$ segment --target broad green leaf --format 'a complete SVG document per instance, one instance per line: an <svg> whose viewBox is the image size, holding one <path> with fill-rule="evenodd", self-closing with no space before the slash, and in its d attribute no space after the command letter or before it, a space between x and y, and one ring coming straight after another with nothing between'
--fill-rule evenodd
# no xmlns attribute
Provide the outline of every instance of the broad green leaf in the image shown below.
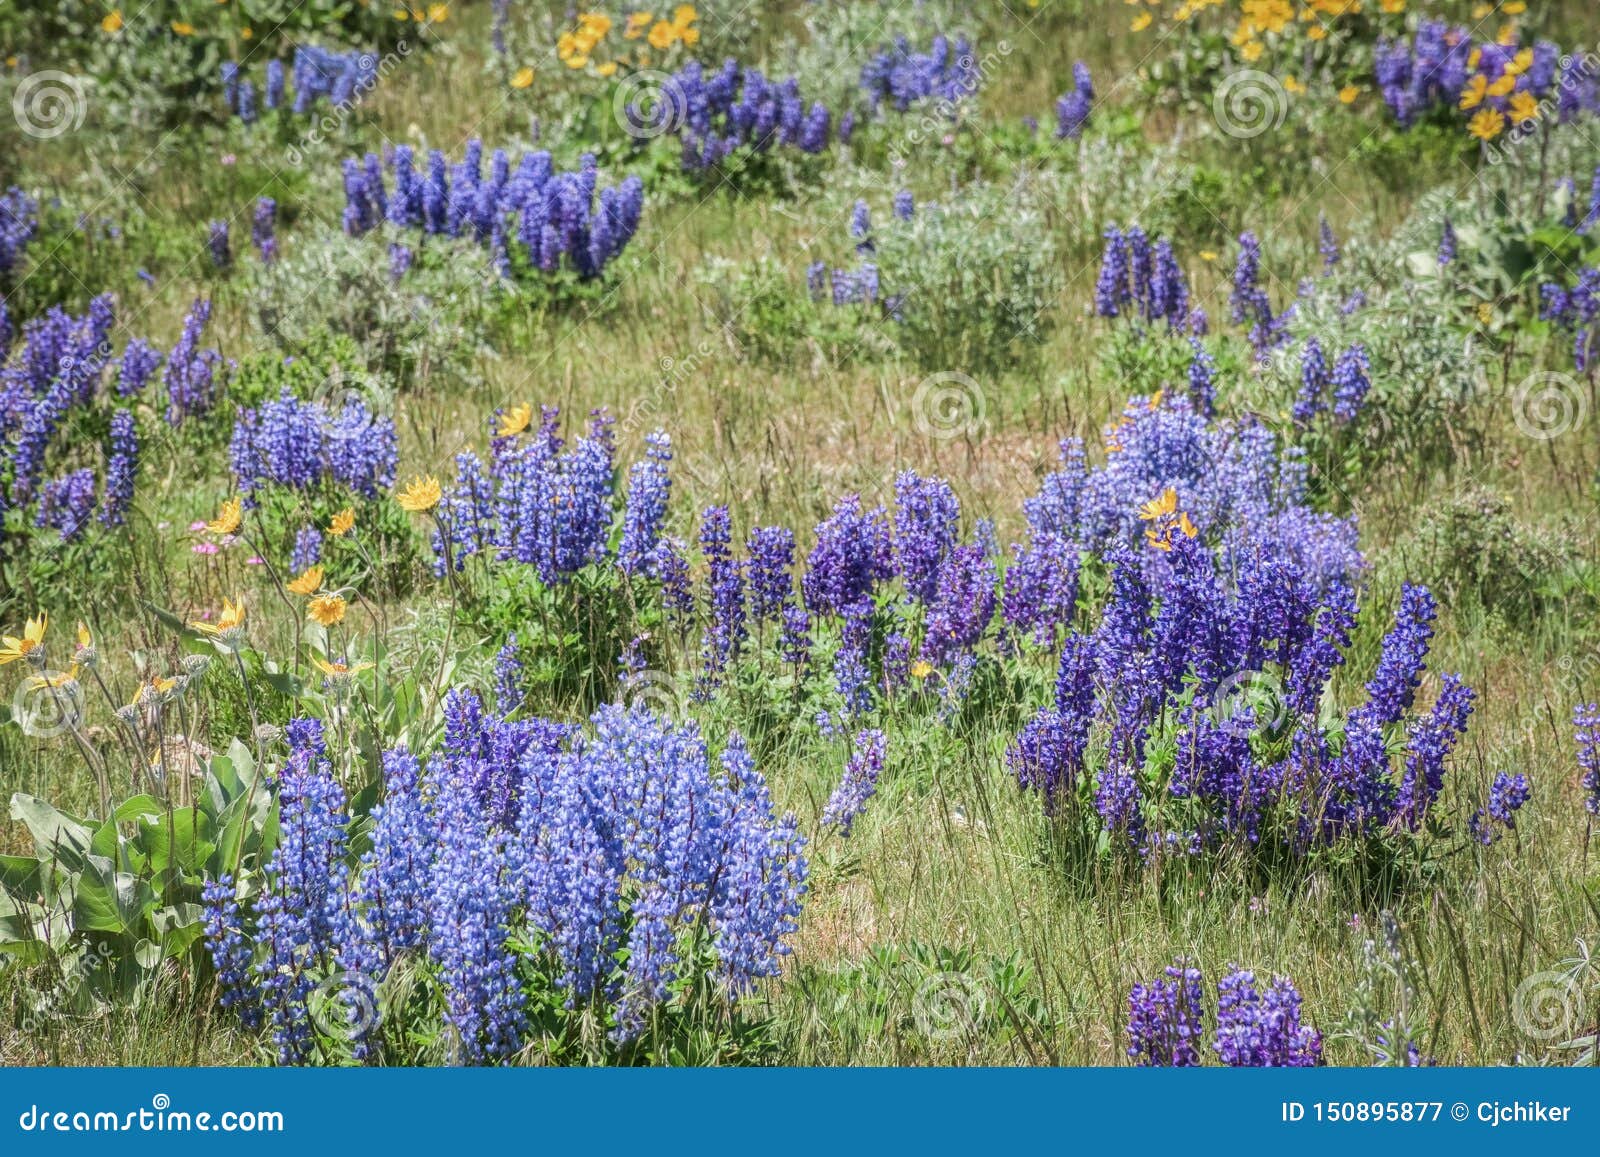
<svg viewBox="0 0 1600 1157"><path fill-rule="evenodd" d="M75 870L81 870L90 847L92 836L91 829L80 820L56 809L46 802L30 795L16 793L11 797L10 814L12 819L23 824L33 836L39 859L60 859L63 864Z"/></svg>

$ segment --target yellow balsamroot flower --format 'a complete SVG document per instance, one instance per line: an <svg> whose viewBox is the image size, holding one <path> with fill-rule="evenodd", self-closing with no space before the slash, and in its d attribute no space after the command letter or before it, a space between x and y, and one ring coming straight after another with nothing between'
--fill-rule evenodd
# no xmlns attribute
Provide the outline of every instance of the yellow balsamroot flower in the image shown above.
<svg viewBox="0 0 1600 1157"><path fill-rule="evenodd" d="M1247 62L1254 62L1260 59L1264 51L1264 45L1259 41L1252 40L1245 43L1239 50L1240 58Z"/></svg>
<svg viewBox="0 0 1600 1157"><path fill-rule="evenodd" d="M311 600L308 605L308 617L325 628L334 626L341 622L345 616L347 604L343 597L336 595L319 595Z"/></svg>
<svg viewBox="0 0 1600 1157"><path fill-rule="evenodd" d="M442 495L441 488L437 478L431 476L414 478L405 491L396 496L396 500L404 510L414 513L425 513L437 507Z"/></svg>
<svg viewBox="0 0 1600 1157"><path fill-rule="evenodd" d="M1527 71L1533 62L1534 55L1532 48L1523 48L1516 55L1505 67L1505 72L1510 75L1521 75Z"/></svg>
<svg viewBox="0 0 1600 1157"><path fill-rule="evenodd" d="M912 664L910 671L911 675L918 679L925 679L932 674L934 669L932 664L926 660L918 660Z"/></svg>
<svg viewBox="0 0 1600 1157"><path fill-rule="evenodd" d="M1358 87L1352 84L1344 87L1340 89L1337 95L1340 103L1347 105L1351 104L1357 99L1360 91Z"/></svg>
<svg viewBox="0 0 1600 1157"><path fill-rule="evenodd" d="M651 24L654 18L652 13L645 11L639 11L628 16L623 33L625 39L632 40L638 39Z"/></svg>
<svg viewBox="0 0 1600 1157"><path fill-rule="evenodd" d="M102 19L100 26L103 31L109 34L115 33L123 27L124 21L120 10L113 10Z"/></svg>
<svg viewBox="0 0 1600 1157"><path fill-rule="evenodd" d="M242 523L242 499L235 497L224 502L217 517L206 524L206 530L216 534L231 534L237 531Z"/></svg>
<svg viewBox="0 0 1600 1157"><path fill-rule="evenodd" d="M569 69L576 70L580 70L587 67L590 58L586 55L579 55L568 56L562 61Z"/></svg>
<svg viewBox="0 0 1600 1157"><path fill-rule="evenodd" d="M170 26L172 31L179 36L188 37L195 35L195 28L189 23L182 21L173 21Z"/></svg>
<svg viewBox="0 0 1600 1157"><path fill-rule="evenodd" d="M617 62L613 60L596 66L595 72L600 76L609 78L617 72L618 66Z"/></svg>
<svg viewBox="0 0 1600 1157"><path fill-rule="evenodd" d="M428 11L428 18L431 23L443 23L447 21L449 17L449 8L448 4L440 3L436 3L429 6Z"/></svg>
<svg viewBox="0 0 1600 1157"><path fill-rule="evenodd" d="M535 73L531 67L523 67L516 72L511 79L510 86L515 89L525 89L532 85Z"/></svg>
<svg viewBox="0 0 1600 1157"><path fill-rule="evenodd" d="M41 660L44 636L48 627L48 614L42 611L38 616L27 620L21 637L7 636L0 638L0 666L22 659Z"/></svg>
<svg viewBox="0 0 1600 1157"><path fill-rule="evenodd" d="M1180 512L1177 527L1185 536L1192 539L1196 537L1198 532L1186 512Z"/></svg>
<svg viewBox="0 0 1600 1157"><path fill-rule="evenodd" d="M672 21L678 28L683 28L697 20L698 16L696 9L691 5L684 4L676 7L673 14Z"/></svg>
<svg viewBox="0 0 1600 1157"><path fill-rule="evenodd" d="M240 34L241 39L248 40L253 39L253 29L246 27L241 29Z"/></svg>
<svg viewBox="0 0 1600 1157"><path fill-rule="evenodd" d="M651 29L648 35L648 43L653 47L659 50L664 50L670 47L680 36L680 31L670 22L664 20L655 24Z"/></svg>
<svg viewBox="0 0 1600 1157"><path fill-rule="evenodd" d="M1177 495L1174 488L1169 487L1157 498L1147 501L1141 506L1139 516L1141 520L1149 521L1158 519L1174 514L1177 508Z"/></svg>
<svg viewBox="0 0 1600 1157"><path fill-rule="evenodd" d="M246 609L242 597L237 602L224 598L223 609L216 622L193 621L189 624L191 628L230 648L235 648L243 641L246 618Z"/></svg>
<svg viewBox="0 0 1600 1157"><path fill-rule="evenodd" d="M347 507L333 515L326 532L336 537L341 537L348 533L354 526L355 516L352 508Z"/></svg>
<svg viewBox="0 0 1600 1157"><path fill-rule="evenodd" d="M391 15L394 20L401 22L409 21L410 15L408 10L396 8L392 11Z"/></svg>
<svg viewBox="0 0 1600 1157"><path fill-rule="evenodd" d="M315 565L308 568L300 575L285 585L291 593L302 596L312 596L321 588L324 575L324 568L320 565Z"/></svg>
<svg viewBox="0 0 1600 1157"><path fill-rule="evenodd" d="M1142 12L1134 18L1130 24L1130 30L1134 32L1139 32L1144 30L1152 24L1153 20L1152 14L1148 12Z"/></svg>
<svg viewBox="0 0 1600 1157"><path fill-rule="evenodd" d="M1469 123L1468 130L1470 135L1486 142L1497 136L1505 128L1505 118L1498 110L1491 107L1485 107L1477 112Z"/></svg>
<svg viewBox="0 0 1600 1157"><path fill-rule="evenodd" d="M78 682L79 666L74 663L67 672L43 673L30 676L24 682L24 686L27 690L56 689L64 689Z"/></svg>
<svg viewBox="0 0 1600 1157"><path fill-rule="evenodd" d="M1482 74L1474 74L1462 90L1459 98L1458 107L1462 110L1471 110L1481 105L1487 91L1488 81Z"/></svg>
<svg viewBox="0 0 1600 1157"><path fill-rule="evenodd" d="M1214 262L1218 256L1217 252L1209 250L1203 250L1199 252L1199 257L1206 262Z"/></svg>
<svg viewBox="0 0 1600 1157"><path fill-rule="evenodd" d="M1474 6L1471 17L1475 20L1480 20L1492 13L1494 5L1481 3Z"/></svg>
<svg viewBox="0 0 1600 1157"><path fill-rule="evenodd" d="M1291 75L1284 78L1282 82L1285 91L1294 94L1303 93L1305 90L1303 85L1299 82L1297 78Z"/></svg>
<svg viewBox="0 0 1600 1157"><path fill-rule="evenodd" d="M1524 0L1512 0L1502 6L1502 13L1513 16L1522 14L1527 10L1527 6Z"/></svg>
<svg viewBox="0 0 1600 1157"><path fill-rule="evenodd" d="M1508 112L1512 121L1519 124L1535 120L1539 117L1540 111L1538 103L1531 93L1525 91L1514 94L1510 100Z"/></svg>
<svg viewBox="0 0 1600 1157"><path fill-rule="evenodd" d="M162 701L174 691L177 686L177 678L155 676L138 684L133 701L129 706L138 707L150 701Z"/></svg>
<svg viewBox="0 0 1600 1157"><path fill-rule="evenodd" d="M515 436L529 427L532 415L532 404L524 403L513 407L503 413L499 424L497 436L504 437Z"/></svg>
<svg viewBox="0 0 1600 1157"><path fill-rule="evenodd" d="M1381 0L1381 8L1387 14L1399 14L1404 12L1406 7L1406 0Z"/></svg>
<svg viewBox="0 0 1600 1157"><path fill-rule="evenodd" d="M1513 74L1506 73L1487 86L1486 92L1490 96L1497 97L1509 95L1515 90L1516 78Z"/></svg>
<svg viewBox="0 0 1600 1157"><path fill-rule="evenodd" d="M372 668L373 664L368 662L362 662L351 665L344 662L334 661L326 661L318 657L313 657L313 664L331 679L338 681L347 679L360 672Z"/></svg>
<svg viewBox="0 0 1600 1157"><path fill-rule="evenodd" d="M579 22L580 32L589 37L595 42L604 37L613 25L612 19L604 13L592 12L580 17Z"/></svg>
<svg viewBox="0 0 1600 1157"><path fill-rule="evenodd" d="M1320 41L1326 38L1327 34L1327 29L1321 25L1316 25L1306 31L1307 38L1312 41Z"/></svg>

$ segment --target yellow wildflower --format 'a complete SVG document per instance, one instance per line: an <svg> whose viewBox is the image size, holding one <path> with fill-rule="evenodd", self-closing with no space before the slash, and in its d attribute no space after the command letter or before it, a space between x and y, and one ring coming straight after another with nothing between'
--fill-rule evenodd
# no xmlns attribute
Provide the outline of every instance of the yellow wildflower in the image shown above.
<svg viewBox="0 0 1600 1157"><path fill-rule="evenodd" d="M1147 12L1142 12L1131 21L1130 30L1134 32L1139 32L1148 28L1153 23L1153 17L1151 13Z"/></svg>
<svg viewBox="0 0 1600 1157"><path fill-rule="evenodd" d="M397 495L397 501L404 510L414 513L425 513L437 507L442 495L441 488L437 478L431 476L414 478L405 491Z"/></svg>
<svg viewBox="0 0 1600 1157"><path fill-rule="evenodd" d="M1525 91L1514 94L1509 103L1509 112L1511 120L1516 123L1523 123L1537 119L1540 114L1538 102L1531 93Z"/></svg>
<svg viewBox="0 0 1600 1157"><path fill-rule="evenodd" d="M1347 85L1340 89L1337 95L1340 103L1347 105L1351 104L1356 100L1359 95L1360 90L1355 84Z"/></svg>
<svg viewBox="0 0 1600 1157"><path fill-rule="evenodd" d="M246 617L246 610L244 602L241 597L237 602L224 598L222 611L215 623L204 621L193 621L189 624L191 628L231 648L236 647L243 639Z"/></svg>
<svg viewBox="0 0 1600 1157"><path fill-rule="evenodd" d="M231 534L237 531L242 523L242 499L235 497L224 502L217 517L206 524L206 530L216 534Z"/></svg>
<svg viewBox="0 0 1600 1157"><path fill-rule="evenodd" d="M302 574L286 584L286 588L292 593L301 596L312 596L321 588L324 575L324 568L320 565L313 565L305 570Z"/></svg>
<svg viewBox="0 0 1600 1157"><path fill-rule="evenodd" d="M523 67L514 74L510 82L510 86L515 89L525 89L532 85L534 77L534 70L530 67Z"/></svg>
<svg viewBox="0 0 1600 1157"><path fill-rule="evenodd" d="M100 26L105 33L112 34L117 32L123 27L124 23L120 10L113 10L102 19Z"/></svg>
<svg viewBox="0 0 1600 1157"><path fill-rule="evenodd" d="M1485 142L1490 141L1502 131L1505 125L1505 118L1498 110L1491 107L1485 107L1477 112L1469 123L1468 128L1469 134Z"/></svg>
<svg viewBox="0 0 1600 1157"><path fill-rule="evenodd" d="M48 614L42 611L38 616L27 620L22 637L6 636L0 639L0 665L31 657L42 657L40 652L48 625Z"/></svg>
<svg viewBox="0 0 1600 1157"><path fill-rule="evenodd" d="M342 621L345 616L347 605L345 599L337 595L319 595L308 603L308 617L326 628L336 625Z"/></svg>
<svg viewBox="0 0 1600 1157"><path fill-rule="evenodd" d="M170 26L172 31L176 34L183 37L193 36L195 33L195 28L189 23L182 21L173 21Z"/></svg>
<svg viewBox="0 0 1600 1157"><path fill-rule="evenodd" d="M348 507L333 515L327 530L328 534L338 537L342 537L350 531L353 527L355 519L353 509Z"/></svg>
<svg viewBox="0 0 1600 1157"><path fill-rule="evenodd" d="M532 413L532 406L528 403L523 403L509 409L502 414L498 430L498 437L508 437L517 435L526 429L530 424Z"/></svg>

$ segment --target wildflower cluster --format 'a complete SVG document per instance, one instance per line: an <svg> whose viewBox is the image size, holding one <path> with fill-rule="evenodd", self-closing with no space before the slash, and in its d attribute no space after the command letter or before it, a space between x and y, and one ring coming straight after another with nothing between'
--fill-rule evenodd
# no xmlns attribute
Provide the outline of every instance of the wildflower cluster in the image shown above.
<svg viewBox="0 0 1600 1157"><path fill-rule="evenodd" d="M661 97L648 108L636 103L627 115L642 136L672 132L681 139L683 169L706 170L722 164L738 153L764 154L780 148L793 148L810 155L822 152L830 140L833 116L819 100L806 105L795 77L773 83L758 69L727 59L719 70L709 71L696 60L685 65L666 80Z"/></svg>
<svg viewBox="0 0 1600 1157"><path fill-rule="evenodd" d="M220 68L223 99L229 114L250 125L258 119L262 105L270 111L286 107L286 97L291 98L288 108L296 116L308 114L324 98L336 109L346 108L360 100L378 84L378 58L372 53L338 53L313 45L297 45L287 75L283 61L275 57L266 61L259 93L255 81L245 76L238 62L224 62Z"/></svg>
<svg viewBox="0 0 1600 1157"><path fill-rule="evenodd" d="M1301 996L1291 980L1280 976L1263 986L1251 970L1235 969L1219 982L1212 1050L1223 1065L1231 1067L1313 1067L1321 1063L1322 1035L1301 1021ZM1190 1067L1201 1065L1206 1023L1201 972L1181 959L1165 969L1165 978L1133 986L1129 996L1128 1055L1139 1066Z"/></svg>
<svg viewBox="0 0 1600 1157"><path fill-rule="evenodd" d="M919 53L904 36L874 54L861 69L860 84L874 110L887 103L902 114L921 102L931 102L938 108L947 109L976 94L982 79L975 60L972 43L964 36L952 41L943 33L932 38L927 51Z"/></svg>
<svg viewBox="0 0 1600 1157"><path fill-rule="evenodd" d="M657 1010L671 1005L678 981L708 980L729 1000L744 995L761 978L775 975L806 891L807 867L793 818L775 816L765 782L737 734L715 762L695 725L674 727L644 708L602 707L585 731L536 719L513 722L488 712L472 691L455 690L446 698L444 739L425 763L402 747L384 753L384 801L373 811L370 849L356 860L345 808L316 720L290 724L290 751L278 782L283 836L247 911L228 880L206 891L206 937L230 1006L271 1026L280 1064L304 1063L314 1056L316 985L338 972L375 993L406 957L420 961L437 979L455 1058L468 1064L504 1059L526 1042L535 992L554 986L570 1011L597 1010L618 1042L637 1037ZM380 1057L386 1025L352 1023L348 1036L358 1057Z"/></svg>
<svg viewBox="0 0 1600 1157"><path fill-rule="evenodd" d="M462 161L451 166L439 149L428 152L425 171L417 171L410 146L395 146L384 161L370 152L362 161L344 161L345 230L353 236L367 233L386 221L397 229L420 229L427 235L468 238L488 248L498 271L508 276L518 267L549 274L566 267L583 278L596 278L630 241L638 227L644 191L639 178L631 175L619 185L598 190L598 168L593 156L585 153L577 172L557 172L547 151L523 154L514 168L505 150L494 150L485 174L482 141L469 140ZM392 176L392 187L386 187L385 168Z"/></svg>
<svg viewBox="0 0 1600 1157"><path fill-rule="evenodd" d="M268 484L303 490L329 480L372 500L393 483L399 454L394 420L371 413L358 397L348 397L341 412L332 413L319 403L300 401L286 385L279 398L251 408L239 409L229 447L230 464L240 491L248 496Z"/></svg>
<svg viewBox="0 0 1600 1157"><path fill-rule="evenodd" d="M1184 330L1192 326L1187 282L1168 238L1159 237L1152 243L1141 228L1133 225L1125 232L1114 224L1105 231L1105 245L1095 292L1096 311L1101 317L1135 316L1147 324L1163 319L1170 330Z"/></svg>
<svg viewBox="0 0 1600 1157"><path fill-rule="evenodd" d="M1412 38L1381 41L1374 51L1374 75L1386 105L1403 127L1447 109L1467 116L1468 133L1487 143L1508 129L1523 130L1541 119L1564 123L1600 109L1594 66L1579 53L1565 55L1558 45L1544 39L1525 45L1515 27L1507 26L1494 39L1476 40L1467 28L1424 19Z"/></svg>

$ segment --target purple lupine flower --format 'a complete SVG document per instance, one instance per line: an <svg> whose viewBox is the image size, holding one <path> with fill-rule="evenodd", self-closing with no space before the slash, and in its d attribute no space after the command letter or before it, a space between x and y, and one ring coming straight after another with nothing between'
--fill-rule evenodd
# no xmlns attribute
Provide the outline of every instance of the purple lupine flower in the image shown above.
<svg viewBox="0 0 1600 1157"><path fill-rule="evenodd" d="M1166 978L1134 985L1129 995L1128 1055L1137 1066L1199 1066L1203 1021L1202 975L1199 971L1181 959L1165 969Z"/></svg>
<svg viewBox="0 0 1600 1157"><path fill-rule="evenodd" d="M208 225L208 239L207 243L213 267L220 270L225 270L231 266L232 260L228 222L221 220L212 220Z"/></svg>
<svg viewBox="0 0 1600 1157"><path fill-rule="evenodd" d="M271 264L277 257L277 242L275 234L277 203L272 197L260 197L257 202L252 221L252 242L264 264Z"/></svg>
<svg viewBox="0 0 1600 1157"><path fill-rule="evenodd" d="M1366 685L1369 700L1357 711L1381 725L1397 722L1410 706L1420 680L1433 631L1431 624L1436 615L1436 604L1427 587L1404 583L1394 626L1383 640L1380 659L1373 677Z"/></svg>
<svg viewBox="0 0 1600 1157"><path fill-rule="evenodd" d="M622 536L618 549L618 565L624 574L650 573L669 505L671 486L668 464L672 459L671 440L665 432L657 431L646 437L646 456L629 469L624 511Z"/></svg>
<svg viewBox="0 0 1600 1157"><path fill-rule="evenodd" d="M941 666L971 650L982 637L993 617L996 605L996 576L992 559L978 544L955 547L939 569L936 593L928 607L923 648L924 658Z"/></svg>
<svg viewBox="0 0 1600 1157"><path fill-rule="evenodd" d="M1600 705L1592 703L1576 707L1573 718L1578 755L1577 762L1582 773L1581 786L1586 793L1584 805L1590 815L1600 816Z"/></svg>
<svg viewBox="0 0 1600 1157"><path fill-rule="evenodd" d="M118 408L111 418L109 437L110 445L106 470L104 502L99 518L105 526L124 526L133 499L138 472L140 447L134 418L130 410Z"/></svg>
<svg viewBox="0 0 1600 1157"><path fill-rule="evenodd" d="M1515 813L1531 799L1531 788L1526 774L1509 775L1501 771L1492 782L1488 803L1469 820L1469 831L1478 842L1486 846L1495 842L1501 833L1495 825L1508 830L1515 830Z"/></svg>
<svg viewBox="0 0 1600 1157"><path fill-rule="evenodd" d="M731 660L736 659L747 634L745 622L745 581L742 568L731 552L731 534L729 513L726 505L706 508L702 516L700 539L701 551L709 569L708 584L709 623L702 644L706 687L716 686Z"/></svg>
<svg viewBox="0 0 1600 1157"><path fill-rule="evenodd" d="M911 471L903 471L895 479L894 549L896 570L912 596L925 604L932 600L938 586L940 566L956 544L960 517L960 504L949 484L939 477L924 478Z"/></svg>
<svg viewBox="0 0 1600 1157"><path fill-rule="evenodd" d="M1341 253L1339 244L1326 217L1319 215L1319 252L1323 261L1324 274L1331 272L1340 261Z"/></svg>
<svg viewBox="0 0 1600 1157"><path fill-rule="evenodd" d="M306 524L297 530L292 550L289 569L292 574L300 574L321 560L323 538L316 525Z"/></svg>
<svg viewBox="0 0 1600 1157"><path fill-rule="evenodd" d="M1320 1063L1322 1041L1320 1033L1301 1023L1301 996L1288 978L1275 978L1263 993L1258 991L1254 974L1246 969L1230 973L1218 985L1219 998L1215 1050L1224 1064L1231 1067L1313 1067Z"/></svg>
<svg viewBox="0 0 1600 1157"><path fill-rule="evenodd" d="M913 218L915 210L915 203L912 191L903 188L895 194L893 201L893 212L896 219L908 221Z"/></svg>
<svg viewBox="0 0 1600 1157"><path fill-rule="evenodd" d="M784 608L790 604L793 586L792 570L794 559L795 542L793 532L783 527L758 527L751 531L746 542L748 580L750 604L750 618L758 624L779 619Z"/></svg>
<svg viewBox="0 0 1600 1157"><path fill-rule="evenodd" d="M853 825L876 790L877 782L885 761L887 741L882 730L869 729L860 731L855 736L852 753L846 764L842 778L827 802L820 821L823 826L837 826L842 837L850 836Z"/></svg>
<svg viewBox="0 0 1600 1157"><path fill-rule="evenodd" d="M511 633L502 648L497 652L494 663L494 688L497 714L502 718L508 718L520 707L523 700L522 679L524 667L515 633Z"/></svg>
<svg viewBox="0 0 1600 1157"><path fill-rule="evenodd" d="M1336 361L1331 377L1333 396L1333 412L1339 421L1348 423L1357 416L1370 388L1370 366L1364 346L1357 343L1343 351Z"/></svg>
<svg viewBox="0 0 1600 1157"><path fill-rule="evenodd" d="M1455 261L1457 249L1457 239L1451 222L1447 217L1443 224L1437 258L1437 266L1442 269L1450 265Z"/></svg>
<svg viewBox="0 0 1600 1157"><path fill-rule="evenodd" d="M815 613L843 615L870 601L875 585L893 575L893 554L887 516L882 506L865 511L858 495L847 495L836 503L833 514L816 528L816 543L809 557L802 585L806 606Z"/></svg>
<svg viewBox="0 0 1600 1157"><path fill-rule="evenodd" d="M94 470L84 468L45 483L41 490L35 520L36 527L58 530L61 541L74 539L88 523L93 515L96 499Z"/></svg>
<svg viewBox="0 0 1600 1157"><path fill-rule="evenodd" d="M124 349L117 372L116 391L119 397L126 398L139 394L155 371L162 364L163 356L159 350L142 339L135 337L130 339Z"/></svg>
<svg viewBox="0 0 1600 1157"><path fill-rule="evenodd" d="M1302 425L1308 423L1326 407L1325 397L1330 380L1327 363L1319 342L1314 336L1307 339L1302 350L1300 365L1300 387L1292 412L1293 420Z"/></svg>
<svg viewBox="0 0 1600 1157"><path fill-rule="evenodd" d="M1216 412L1216 392L1215 385L1216 363L1197 337L1190 337L1192 355L1187 375L1191 402L1198 413L1209 420Z"/></svg>

